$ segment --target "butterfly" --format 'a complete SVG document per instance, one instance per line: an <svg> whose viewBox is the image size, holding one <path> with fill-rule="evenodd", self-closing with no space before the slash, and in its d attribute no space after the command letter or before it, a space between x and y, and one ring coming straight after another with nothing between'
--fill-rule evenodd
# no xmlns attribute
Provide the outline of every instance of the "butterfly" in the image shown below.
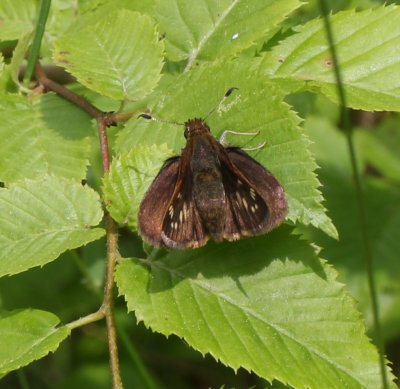
<svg viewBox="0 0 400 389"><path fill-rule="evenodd" d="M238 240L242 237L264 234L281 224L287 213L287 204L283 187L273 175L244 151L237 147L225 147L212 135L209 127L203 119L193 118L184 123L186 143L180 156L172 157L166 161L145 195L141 203L138 216L139 232L143 239L154 246L175 249L195 248L205 245L210 238L217 242ZM142 113L142 117L155 120L151 115Z"/></svg>

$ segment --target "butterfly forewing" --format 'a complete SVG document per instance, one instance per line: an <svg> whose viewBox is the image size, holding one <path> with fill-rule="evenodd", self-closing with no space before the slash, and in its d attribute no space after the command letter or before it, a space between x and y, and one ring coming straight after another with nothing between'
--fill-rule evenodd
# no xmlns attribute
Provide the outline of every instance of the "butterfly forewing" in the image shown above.
<svg viewBox="0 0 400 389"><path fill-rule="evenodd" d="M181 172L182 179L179 179L164 219L162 230L162 240L167 247L176 248L189 248L198 247L204 244L209 239L207 235L200 217L194 200L192 182L192 174L188 168Z"/></svg>
<svg viewBox="0 0 400 389"><path fill-rule="evenodd" d="M145 195L140 206L138 217L139 231L142 236L155 247L161 247L163 243L161 236L164 219L172 197L174 193L179 173L180 158L178 157L167 160Z"/></svg>

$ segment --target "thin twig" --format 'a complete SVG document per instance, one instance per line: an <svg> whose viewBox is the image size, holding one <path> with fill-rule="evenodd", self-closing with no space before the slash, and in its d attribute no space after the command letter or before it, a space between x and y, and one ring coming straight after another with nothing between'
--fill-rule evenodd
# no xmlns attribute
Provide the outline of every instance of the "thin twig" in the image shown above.
<svg viewBox="0 0 400 389"><path fill-rule="evenodd" d="M334 43L333 33L328 13L329 13L325 0L320 0L320 7L322 12L327 36L333 60L333 66L340 103L341 117L345 131L351 162L358 208L362 240L364 252L364 259L367 270L369 290L371 301L373 315L375 338L378 347L380 368L383 388L387 389L389 388L384 356L384 346L379 317L379 307L374 276L373 257L368 234L367 218L363 192L358 168L356 155L353 138L353 130L351 125L348 111L345 91L339 65L339 61Z"/></svg>
<svg viewBox="0 0 400 389"><path fill-rule="evenodd" d="M108 173L110 166L110 161L108 144L107 133L107 129L106 124L103 118L101 116L97 118L97 123L99 135L100 147L102 158L103 173Z"/></svg>
<svg viewBox="0 0 400 389"><path fill-rule="evenodd" d="M113 294L114 286L114 274L115 266L119 256L118 251L118 226L107 212L106 217L107 245L107 263L103 303L101 308L105 314L106 320L108 338L110 363L113 381L113 388L118 389L122 388L122 382L120 374L117 341L114 314L113 315L114 298Z"/></svg>
<svg viewBox="0 0 400 389"><path fill-rule="evenodd" d="M47 90L52 91L81 108L91 116L97 120L100 119L104 121L105 127L120 122L125 122L137 114L133 112L119 113L107 113L100 110L90 103L89 101L73 92L62 85L48 78L42 66L37 62L35 69L35 76L38 82Z"/></svg>
<svg viewBox="0 0 400 389"><path fill-rule="evenodd" d="M109 348L110 366L112 374L113 385L113 389L119 389L123 388L120 374L116 331L113 311L114 299L113 293L114 287L114 272L116 263L119 256L118 249L118 227L116 223L106 211L105 217L106 227L107 251L107 260L103 302L98 312L88 315L69 324L69 328L75 328L106 317L107 332ZM103 171L106 175L110 168L110 156L107 135L107 126L113 124L117 115L105 113L93 106L90 102L59 84L47 78L43 68L38 64L35 70L35 74L39 83L49 90L51 90L80 107L90 115L96 119L98 128ZM133 115L126 114L121 118L126 119Z"/></svg>
<svg viewBox="0 0 400 389"><path fill-rule="evenodd" d="M66 327L67 327L71 330L103 319L105 316L104 312L100 309L98 311L91 314L85 316L67 324Z"/></svg>
<svg viewBox="0 0 400 389"><path fill-rule="evenodd" d="M97 119L101 117L105 114L104 113L91 104L89 101L66 88L62 85L48 78L42 66L38 63L35 69L35 74L37 81L47 89L53 91L62 97L76 105L81 108L85 111L91 116Z"/></svg>
<svg viewBox="0 0 400 389"><path fill-rule="evenodd" d="M114 303L114 298L113 294L114 286L114 272L116 263L119 256L118 249L118 227L116 223L107 211L105 215L106 227L107 251L107 261L104 291L104 299L101 309L104 313L106 318L110 363L113 382L113 389L119 389L123 388L120 373L117 342L115 323L113 309ZM101 115L97 117L97 121L102 159L103 170L105 174L109 172L110 166L110 159L107 135L107 129L105 117Z"/></svg>

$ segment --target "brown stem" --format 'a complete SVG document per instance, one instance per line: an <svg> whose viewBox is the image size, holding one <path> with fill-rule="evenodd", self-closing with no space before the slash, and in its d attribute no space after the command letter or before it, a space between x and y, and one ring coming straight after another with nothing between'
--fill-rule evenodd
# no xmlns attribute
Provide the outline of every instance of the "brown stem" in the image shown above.
<svg viewBox="0 0 400 389"><path fill-rule="evenodd" d="M89 101L78 95L66 88L62 85L48 78L42 66L38 64L35 69L35 74L37 81L47 89L55 92L59 95L70 101L84 110L91 116L97 119L99 117L103 116L103 112L98 109L92 105Z"/></svg>
<svg viewBox="0 0 400 389"><path fill-rule="evenodd" d="M108 173L110 166L109 152L107 134L107 129L105 121L102 117L98 117L97 119L97 123L99 135L100 146L102 158L102 162L103 170L104 173Z"/></svg>
<svg viewBox="0 0 400 389"><path fill-rule="evenodd" d="M35 76L38 82L44 87L49 90L53 91L62 97L76 105L81 108L85 111L91 116L97 120L102 119L107 127L108 126L118 122L123 122L129 120L135 113L107 113L100 110L90 103L89 101L66 88L62 85L48 78L43 68L40 64L37 64L35 68Z"/></svg>
<svg viewBox="0 0 400 389"><path fill-rule="evenodd" d="M87 316L68 325L72 328L97 320L102 319L105 315L107 330L111 373L112 371L113 389L122 389L122 382L120 374L117 341L115 324L113 312L114 300L113 296L114 284L114 272L116 263L119 255L118 250L118 225L106 211L105 217L106 227L107 251L107 262L105 280L103 303L98 312ZM113 114L105 113L93 106L90 102L47 77L42 67L38 64L34 72L39 83L49 90L51 90L80 107L97 120L101 153L102 157L103 172L106 173L110 170L110 159L107 135L107 126L116 122L116 118L127 120L133 114Z"/></svg>
<svg viewBox="0 0 400 389"><path fill-rule="evenodd" d="M104 294L104 298L101 310L105 313L108 337L109 352L113 383L113 389L122 389L122 382L120 374L118 354L117 341L115 323L113 312L114 300L113 296L114 284L114 272L116 263L118 259L118 228L116 223L107 212L106 217L107 243L107 264L105 280Z"/></svg>
<svg viewBox="0 0 400 389"><path fill-rule="evenodd" d="M120 374L118 352L116 332L115 322L113 312L114 300L113 296L114 282L114 272L118 257L118 226L107 211L105 216L106 226L107 252L107 263L105 279L104 294L104 298L101 310L105 313L106 320L109 350L110 364L113 382L113 389L122 389L122 382ZM97 121L102 159L103 169L104 173L108 173L110 166L109 150L108 145L106 119L102 117L97 117Z"/></svg>

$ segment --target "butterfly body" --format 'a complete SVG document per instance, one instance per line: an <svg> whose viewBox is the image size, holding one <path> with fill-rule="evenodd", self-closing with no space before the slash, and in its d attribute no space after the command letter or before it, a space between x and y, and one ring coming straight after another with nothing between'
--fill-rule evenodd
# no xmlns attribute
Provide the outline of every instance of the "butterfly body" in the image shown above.
<svg viewBox="0 0 400 389"><path fill-rule="evenodd" d="M207 124L202 119L191 119L185 123L185 135L187 142L180 157L168 159L146 194L139 209L139 230L144 239L156 247L185 248L202 246L211 238L216 241L235 240L243 236L257 235L267 232L281 223L288 211L283 189L274 176L239 148L226 148L213 137Z"/></svg>
<svg viewBox="0 0 400 389"><path fill-rule="evenodd" d="M209 129L206 124L199 119L195 119L185 124L188 129L187 134L187 144L182 153L183 159L190 159L190 168L192 179L194 201L200 216L207 230L214 240L219 241L223 240L224 219L226 199L222 178L220 163L218 156L218 144L215 139L210 133Z"/></svg>

